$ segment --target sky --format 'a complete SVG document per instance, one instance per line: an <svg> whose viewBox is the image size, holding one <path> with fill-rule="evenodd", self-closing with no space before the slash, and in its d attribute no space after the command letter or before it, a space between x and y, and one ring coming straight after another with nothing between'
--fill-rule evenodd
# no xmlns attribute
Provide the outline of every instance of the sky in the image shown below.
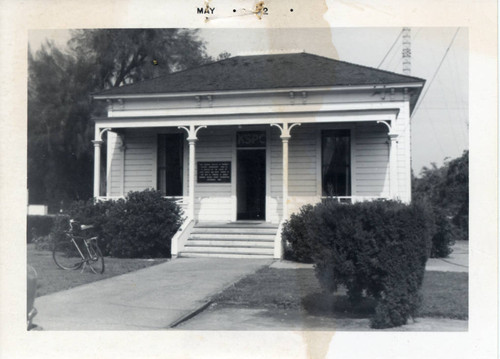
<svg viewBox="0 0 500 359"><path fill-rule="evenodd" d="M417 176L423 167L436 163L439 167L446 158L457 158L469 147L468 130L468 33L466 28L411 28L411 75L427 80L418 105L412 116L412 168ZM402 74L402 40L399 36L402 28L388 27L386 28L313 28L251 29L247 28L233 29L201 29L198 36L205 41L207 53L214 57L223 52L228 52L232 55L254 54L274 52L291 52L302 51ZM29 32L29 44L35 52L46 39L50 39L63 48L70 36L68 30L34 30Z"/></svg>

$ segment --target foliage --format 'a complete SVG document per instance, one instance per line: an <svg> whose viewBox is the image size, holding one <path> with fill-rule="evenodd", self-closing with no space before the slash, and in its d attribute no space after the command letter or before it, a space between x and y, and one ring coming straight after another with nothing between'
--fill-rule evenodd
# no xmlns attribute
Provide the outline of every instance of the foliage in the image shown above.
<svg viewBox="0 0 500 359"><path fill-rule="evenodd" d="M105 228L109 235L113 237L110 250L110 255L121 258L155 258L170 257L171 251L171 239L181 225L181 209L175 202L170 199L163 198L159 191L148 190L141 192L130 192L124 200L119 200L110 208L109 221Z"/></svg>
<svg viewBox="0 0 500 359"><path fill-rule="evenodd" d="M27 215L27 227L26 225L27 233L27 243L29 243L37 238L41 236L47 236L51 231L54 224L55 217L48 215Z"/></svg>
<svg viewBox="0 0 500 359"><path fill-rule="evenodd" d="M469 162L469 152L465 150L461 157L451 160L446 161L442 167L438 167L433 163L431 168L424 167L419 178L413 178L412 185L412 192L415 200L427 200L447 217L451 222L451 228L456 239L467 240L468 236L469 191L468 184Z"/></svg>
<svg viewBox="0 0 500 359"><path fill-rule="evenodd" d="M306 263L312 263L313 261L312 254L313 256L313 246L315 242L308 237L307 226L311 221L311 216L313 213L313 205L304 205L298 214L292 214L289 220L284 223L282 233L282 237L285 242L284 259Z"/></svg>
<svg viewBox="0 0 500 359"><path fill-rule="evenodd" d="M433 230L432 241L432 246L430 254L430 257L435 258L444 258L448 256L452 251L452 247L455 242L454 237L455 239L456 231L449 218L445 214L443 210L438 207L430 207L433 214L432 219Z"/></svg>
<svg viewBox="0 0 500 359"><path fill-rule="evenodd" d="M371 325L376 328L390 327L405 324L408 318L416 316L420 301L419 289L422 283L426 263L431 247L431 238L433 231L432 212L426 207L419 203L408 205L393 201L379 201L351 204L342 204L332 201L325 201L313 207L309 213L306 209L307 219L303 224L306 229L308 239L315 242L311 247L317 276L322 286L329 291L337 291L339 284L346 287L350 303L355 306L361 302L364 296L373 297L377 302L376 314L372 319Z"/></svg>
<svg viewBox="0 0 500 359"><path fill-rule="evenodd" d="M51 212L57 212L75 200L85 200L92 197L93 149L91 141L93 137L93 124L89 118L103 114L104 109L102 103L90 103L90 93L154 77L208 61L203 41L198 39L196 30L178 29L86 29L73 31L66 50L62 51L51 42L47 42L36 53L28 52L28 183L30 203L47 203Z"/></svg>
<svg viewBox="0 0 500 359"><path fill-rule="evenodd" d="M170 199L162 198L160 191L146 190L141 192L130 192L125 199L120 199L116 201L96 202L92 200L84 201L78 201L72 204L68 211L69 217L76 220L82 224L94 224L94 230L99 237L99 245L104 255L109 255L120 258L161 258L170 257L171 239L181 225L181 208ZM59 233L63 230L59 227Z"/></svg>

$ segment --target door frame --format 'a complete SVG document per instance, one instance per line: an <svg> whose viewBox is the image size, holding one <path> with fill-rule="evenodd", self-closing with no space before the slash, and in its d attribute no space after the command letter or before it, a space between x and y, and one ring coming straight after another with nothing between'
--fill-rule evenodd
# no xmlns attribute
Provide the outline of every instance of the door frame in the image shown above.
<svg viewBox="0 0 500 359"><path fill-rule="evenodd" d="M232 200L232 221L238 221L237 216L238 211L237 206L237 153L238 149L236 141L237 135L238 132L263 131L266 135L266 143L265 147L258 147L253 149L258 149L265 150L265 209L264 214L265 218L264 221L268 222L270 217L269 207L270 199L270 192L271 186L270 182L271 158L271 148L270 127L256 126L248 125L250 126L239 126L234 128L232 136L232 162L231 175L234 180L232 180L231 192Z"/></svg>

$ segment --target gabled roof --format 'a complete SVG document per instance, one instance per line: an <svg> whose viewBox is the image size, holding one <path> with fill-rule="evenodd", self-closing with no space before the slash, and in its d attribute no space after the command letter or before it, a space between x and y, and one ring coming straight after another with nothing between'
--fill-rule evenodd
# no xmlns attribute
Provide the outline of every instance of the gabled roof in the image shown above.
<svg viewBox="0 0 500 359"><path fill-rule="evenodd" d="M425 83L423 79L403 75L306 53L237 56L148 80L107 90L94 94L94 96L169 93L248 90L260 90L267 89L348 86L398 84Z"/></svg>

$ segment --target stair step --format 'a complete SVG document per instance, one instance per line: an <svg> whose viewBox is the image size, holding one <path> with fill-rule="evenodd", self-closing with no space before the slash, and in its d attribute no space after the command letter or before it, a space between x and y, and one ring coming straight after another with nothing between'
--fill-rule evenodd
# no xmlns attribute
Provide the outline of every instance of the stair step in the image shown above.
<svg viewBox="0 0 500 359"><path fill-rule="evenodd" d="M191 233L188 239L231 239L236 240L240 239L245 240L269 240L273 241L275 236L270 234L249 234L227 233Z"/></svg>
<svg viewBox="0 0 500 359"><path fill-rule="evenodd" d="M201 240L189 239L185 246L189 247L194 246L211 246L234 247L257 247L274 248L274 241L268 241L238 240L233 240L229 239L221 240L203 239Z"/></svg>
<svg viewBox="0 0 500 359"><path fill-rule="evenodd" d="M194 228L256 228L254 229L261 228L270 228L277 229L279 225L268 222L254 221L239 221L237 222L198 222Z"/></svg>
<svg viewBox="0 0 500 359"><path fill-rule="evenodd" d="M272 259L273 255L258 254L244 253L225 253L209 252L211 253L205 252L185 252L183 251L179 253L179 257L207 257L230 258L237 258L268 259Z"/></svg>
<svg viewBox="0 0 500 359"><path fill-rule="evenodd" d="M248 234L264 234L275 235L277 231L277 228L261 228L257 227L255 228L251 228L243 227L245 228L233 227L194 227L192 233L225 233Z"/></svg>
<svg viewBox="0 0 500 359"><path fill-rule="evenodd" d="M255 254L273 254L275 250L271 247L253 247L249 246L245 247L235 246L203 246L185 245L183 252L200 252L215 253L213 252L222 253L232 253Z"/></svg>
<svg viewBox="0 0 500 359"><path fill-rule="evenodd" d="M237 222L207 222L197 223L192 230L184 247L179 253L179 257L212 257L235 258L267 258L269 259L274 257L274 240L278 229L278 225L267 222L255 221L239 221Z"/></svg>

